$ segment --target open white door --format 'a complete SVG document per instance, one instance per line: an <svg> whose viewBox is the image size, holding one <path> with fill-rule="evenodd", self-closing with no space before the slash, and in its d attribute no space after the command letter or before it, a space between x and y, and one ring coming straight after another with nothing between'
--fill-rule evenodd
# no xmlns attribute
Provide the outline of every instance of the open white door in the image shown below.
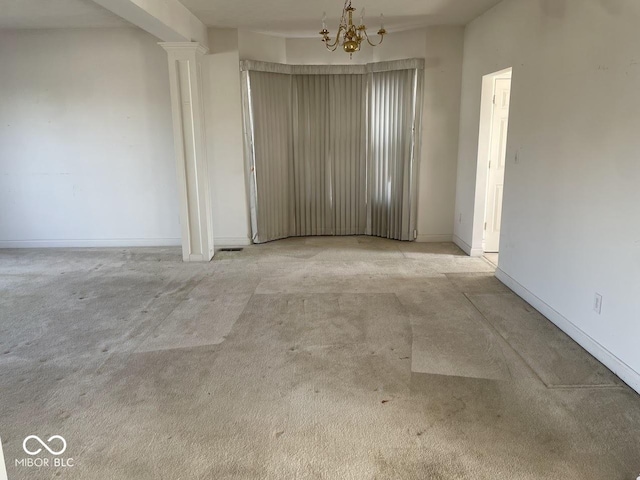
<svg viewBox="0 0 640 480"><path fill-rule="evenodd" d="M495 78L492 121L487 187L487 197L485 215L484 248L485 253L495 253L499 252L504 180L509 112L511 78Z"/></svg>

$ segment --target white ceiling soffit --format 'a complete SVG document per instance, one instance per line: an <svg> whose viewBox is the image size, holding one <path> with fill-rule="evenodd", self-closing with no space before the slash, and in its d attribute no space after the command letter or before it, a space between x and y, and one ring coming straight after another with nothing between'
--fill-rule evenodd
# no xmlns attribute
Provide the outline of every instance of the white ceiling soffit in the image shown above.
<svg viewBox="0 0 640 480"><path fill-rule="evenodd" d="M61 28L104 27L110 27L131 26L131 24L90 0L0 0L0 29Z"/></svg>
<svg viewBox="0 0 640 480"><path fill-rule="evenodd" d="M206 25L216 27L239 28L277 35L299 37L314 36L321 30L321 19L323 12L327 13L329 31L335 32L344 2L343 0L179 0ZM385 15L385 28L390 31L397 31L436 25L464 25L500 2L502 0L396 0L392 2L388 0L353 0L353 5L357 10L355 15L358 20L361 8L366 7L366 24L372 29L377 30L380 12Z"/></svg>

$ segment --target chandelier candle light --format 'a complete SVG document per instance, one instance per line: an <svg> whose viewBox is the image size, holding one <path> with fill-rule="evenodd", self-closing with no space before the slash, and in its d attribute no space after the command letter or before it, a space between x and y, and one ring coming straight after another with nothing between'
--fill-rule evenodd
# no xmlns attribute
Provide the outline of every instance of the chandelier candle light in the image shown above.
<svg viewBox="0 0 640 480"><path fill-rule="evenodd" d="M381 14L381 26L378 32L380 38L377 43L373 43L369 38L366 27L364 24L364 9L363 7L359 25L357 27L353 22L353 13L356 9L352 7L351 0L346 0L343 10L337 34L335 39L331 44L331 39L326 24L326 14L323 15L321 35L327 49L334 52L341 44L344 51L352 56L352 54L360 50L361 43L365 40L372 46L377 46L381 44L384 39L384 35L387 33L384 27L384 18Z"/></svg>

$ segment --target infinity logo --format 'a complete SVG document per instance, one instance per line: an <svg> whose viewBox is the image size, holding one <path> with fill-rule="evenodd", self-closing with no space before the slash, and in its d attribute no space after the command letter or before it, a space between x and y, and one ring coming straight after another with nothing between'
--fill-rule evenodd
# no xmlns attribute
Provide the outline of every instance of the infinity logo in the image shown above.
<svg viewBox="0 0 640 480"><path fill-rule="evenodd" d="M35 455L39 454L42 450L42 448L38 448L38 449L34 451L28 450L27 443L31 440L37 441L39 444L51 454L56 456L60 455L66 451L67 445L66 440L62 436L58 435L54 435L49 438L46 443L41 440L38 436L34 435L30 435L24 439L23 444L23 448L25 452L29 455ZM62 443L62 449L58 451L53 450L46 444L52 442L52 440L60 440Z"/></svg>

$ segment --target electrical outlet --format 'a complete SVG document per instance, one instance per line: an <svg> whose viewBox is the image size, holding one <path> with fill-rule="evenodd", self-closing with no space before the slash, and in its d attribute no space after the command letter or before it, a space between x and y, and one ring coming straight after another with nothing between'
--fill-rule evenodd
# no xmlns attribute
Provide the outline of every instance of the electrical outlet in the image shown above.
<svg viewBox="0 0 640 480"><path fill-rule="evenodd" d="M594 301L593 308L596 313L600 315L602 311L602 304L603 298L601 294L596 293L594 299Z"/></svg>

